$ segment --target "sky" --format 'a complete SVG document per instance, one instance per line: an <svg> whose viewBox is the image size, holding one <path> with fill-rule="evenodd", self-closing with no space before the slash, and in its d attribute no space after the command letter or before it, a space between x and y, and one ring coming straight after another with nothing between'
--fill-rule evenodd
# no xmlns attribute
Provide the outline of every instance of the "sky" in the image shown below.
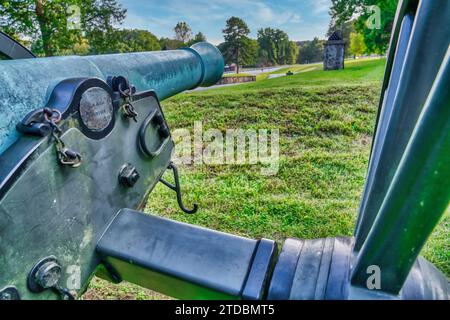
<svg viewBox="0 0 450 320"><path fill-rule="evenodd" d="M224 29L226 20L233 15L243 19L251 29L251 38L256 38L257 30L264 27L277 28L283 30L289 35L290 39L295 41L306 40L311 40L315 37L324 38L327 31L330 19L328 12L331 0L118 0L124 8L128 9L127 17L121 27L125 28L149 30L158 37L174 37L174 27L178 21L185 21L190 25L194 34L200 31L205 34L208 41L216 45L223 42L222 28Z"/></svg>

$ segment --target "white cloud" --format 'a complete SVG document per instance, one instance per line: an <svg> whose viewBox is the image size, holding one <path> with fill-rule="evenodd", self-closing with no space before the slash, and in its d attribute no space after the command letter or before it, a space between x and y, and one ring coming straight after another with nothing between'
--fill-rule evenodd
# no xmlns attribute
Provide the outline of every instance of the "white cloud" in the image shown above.
<svg viewBox="0 0 450 320"><path fill-rule="evenodd" d="M267 5L262 3L256 4L257 9L252 17L254 23L259 24L263 23L265 24L269 24L273 27L278 27L283 25L287 23L297 23L301 22L300 14L294 14L284 8L276 10L273 9ZM255 6L255 4L252 5Z"/></svg>
<svg viewBox="0 0 450 320"><path fill-rule="evenodd" d="M251 30L251 37L255 38L258 29L266 27L278 28L286 31L293 40L312 38L313 32L321 38L325 32L329 21L328 12L332 0L224 0L139 0L133 1L119 0L125 7L129 7L128 16L123 27L143 28L148 29L160 37L173 37L173 26L179 21L186 21L192 28L194 33L201 31L205 34L208 40L214 43L223 42L222 31L228 18L234 16L242 18L248 25Z"/></svg>
<svg viewBox="0 0 450 320"><path fill-rule="evenodd" d="M331 0L310 0L312 4L314 13L317 14L325 12L328 12L331 6Z"/></svg>
<svg viewBox="0 0 450 320"><path fill-rule="evenodd" d="M259 7L256 12L257 17L260 21L265 22L271 22L274 20L275 16L274 12L268 7L264 5L260 4Z"/></svg>

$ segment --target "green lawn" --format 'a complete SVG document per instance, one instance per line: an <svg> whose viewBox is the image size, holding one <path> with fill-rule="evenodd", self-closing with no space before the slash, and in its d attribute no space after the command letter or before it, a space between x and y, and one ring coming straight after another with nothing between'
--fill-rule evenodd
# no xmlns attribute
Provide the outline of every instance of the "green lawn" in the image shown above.
<svg viewBox="0 0 450 320"><path fill-rule="evenodd" d="M294 65L286 67L270 72L262 73L257 76L257 81L259 81L267 79L270 75L285 74L290 71L295 74L297 73L306 72L317 70L321 70L323 67L322 63L316 63L318 64L298 65Z"/></svg>
<svg viewBox="0 0 450 320"><path fill-rule="evenodd" d="M273 71L263 72L259 74L257 74L256 81L266 80L269 76L270 75L285 74L289 71L290 71L296 74L296 73L307 72L316 70L320 70L324 67L322 63L316 63L314 64L299 64L283 67L277 70ZM251 74L243 72L244 73L235 74L237 73L229 74L224 74L224 77L236 77L251 76Z"/></svg>
<svg viewBox="0 0 450 320"><path fill-rule="evenodd" d="M260 174L259 166L216 165L208 166L181 166L182 184L185 202L189 205L195 202L200 206L199 212L193 216L182 214L178 208L174 194L160 184L151 195L145 211L175 219L253 238L264 237L277 240L280 244L287 237L312 238L352 235L359 202L364 182L385 60L369 60L348 62L345 70L325 72L319 69L301 73L292 76L266 80L241 85L179 95L164 102L163 107L172 130L179 128L192 129L194 121L203 121L204 130L214 128L224 131L228 128L280 129L280 165L278 175L267 177ZM450 215L447 214L422 253L448 275L450 275ZM163 297L152 292L129 284L114 286L95 278L85 298L121 298L158 299Z"/></svg>

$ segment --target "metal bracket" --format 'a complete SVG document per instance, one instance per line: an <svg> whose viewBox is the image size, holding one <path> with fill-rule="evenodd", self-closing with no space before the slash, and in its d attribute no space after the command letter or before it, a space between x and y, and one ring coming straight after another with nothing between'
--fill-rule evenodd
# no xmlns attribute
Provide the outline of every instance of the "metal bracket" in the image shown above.
<svg viewBox="0 0 450 320"><path fill-rule="evenodd" d="M179 206L182 211L188 214L192 214L196 213L198 209L198 205L196 204L195 203L193 209L187 209L184 205L182 201L181 194L179 178L178 170L176 166L171 161L167 169L171 169L173 172L175 183L175 185L172 184L168 182L162 178L160 178L160 182L172 190L176 192L177 196L177 201Z"/></svg>
<svg viewBox="0 0 450 320"><path fill-rule="evenodd" d="M45 118L45 113L44 109L39 109L32 111L25 116L23 120L16 125L16 129L21 133L35 136L44 137L48 136L52 133L52 128L49 122Z"/></svg>
<svg viewBox="0 0 450 320"><path fill-rule="evenodd" d="M16 130L23 134L44 137L52 135L55 142L58 159L61 164L70 166L75 168L81 165L82 161L81 155L77 152L66 147L64 143L60 138L62 131L58 124L62 119L62 113L57 109L52 109L47 107L45 108L35 110L26 115L24 119L16 125Z"/></svg>
<svg viewBox="0 0 450 320"><path fill-rule="evenodd" d="M124 116L127 118L132 118L137 123L137 119L138 113L136 112L132 103L132 97L136 92L136 88L130 84L127 78L123 76L110 76L106 79L108 84L112 89L113 91L119 94L120 98L124 99L124 102L121 108Z"/></svg>
<svg viewBox="0 0 450 320"><path fill-rule="evenodd" d="M166 146L170 140L170 132L166 124L162 115L158 110L154 110L146 119L142 125L139 131L139 141L142 151L148 156L152 158L159 156ZM146 141L146 133L149 126L153 121L158 127L159 125L158 134L163 140L157 149L152 151L148 147Z"/></svg>

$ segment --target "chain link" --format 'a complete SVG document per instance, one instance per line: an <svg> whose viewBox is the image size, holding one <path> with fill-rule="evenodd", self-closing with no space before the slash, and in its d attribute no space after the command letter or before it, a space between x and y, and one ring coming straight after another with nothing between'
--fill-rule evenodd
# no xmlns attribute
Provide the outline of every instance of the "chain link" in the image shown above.
<svg viewBox="0 0 450 320"><path fill-rule="evenodd" d="M129 87L124 90L123 89L123 85L121 82L118 87L119 92L123 98L124 98L125 102L121 108L123 113L125 117L130 118L132 118L136 123L138 114L135 109L132 103L131 102L132 91L131 86L127 86Z"/></svg>
<svg viewBox="0 0 450 320"><path fill-rule="evenodd" d="M44 108L43 112L45 120L48 122L52 129L52 136L55 142L56 149L59 162L64 165L70 166L74 168L78 167L82 164L82 159L81 155L77 152L70 149L66 147L65 143L61 139L62 131L58 124L62 120L62 115L60 111L55 109Z"/></svg>

